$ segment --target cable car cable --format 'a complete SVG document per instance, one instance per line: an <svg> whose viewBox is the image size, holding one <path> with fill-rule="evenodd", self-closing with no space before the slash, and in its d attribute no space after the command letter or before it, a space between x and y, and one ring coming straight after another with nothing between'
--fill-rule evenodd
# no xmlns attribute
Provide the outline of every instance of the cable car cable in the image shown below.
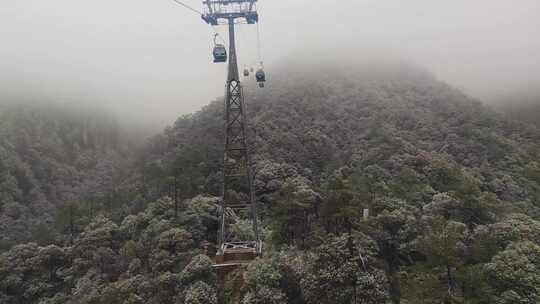
<svg viewBox="0 0 540 304"><path fill-rule="evenodd" d="M228 46L225 40L224 39L214 27L212 27L212 28L214 32L214 37L213 39L214 43L214 47L217 43L216 40L216 36L217 38L218 36L221 41L223 45Z"/></svg>
<svg viewBox="0 0 540 304"><path fill-rule="evenodd" d="M199 15L200 16L204 14L201 11L197 10L190 6L186 4L181 1L177 0L171 0L174 2L179 5L180 5L189 10ZM224 39L219 33L212 25L211 27L215 34L217 34L224 44L226 45L226 43Z"/></svg>
<svg viewBox="0 0 540 304"><path fill-rule="evenodd" d="M200 15L203 15L203 13L182 2L178 0L171 0L178 4L196 13Z"/></svg>
<svg viewBox="0 0 540 304"><path fill-rule="evenodd" d="M243 49L243 47L249 45L249 39L248 37L249 35L245 33L245 30L243 26L238 26L238 45L239 49ZM243 66L243 73L242 73L244 77L249 77L250 74L248 64L244 63ZM250 50L246 50L246 53L251 53Z"/></svg>
<svg viewBox="0 0 540 304"><path fill-rule="evenodd" d="M213 30L215 35L217 35L222 42L222 43L228 47L228 44L227 43L220 33L216 30L214 26L211 26L212 30Z"/></svg>
<svg viewBox="0 0 540 304"><path fill-rule="evenodd" d="M259 22L257 22L257 46L258 56L259 62L262 62L261 47L260 30Z"/></svg>

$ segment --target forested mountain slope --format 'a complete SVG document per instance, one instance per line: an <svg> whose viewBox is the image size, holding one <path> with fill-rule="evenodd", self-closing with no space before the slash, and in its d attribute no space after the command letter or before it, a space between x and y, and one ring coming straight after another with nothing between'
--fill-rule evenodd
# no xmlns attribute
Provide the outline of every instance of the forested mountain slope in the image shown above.
<svg viewBox="0 0 540 304"><path fill-rule="evenodd" d="M247 101L255 162L271 162L290 165L315 182L319 182L322 176L344 167L354 171L377 165L387 178L396 177L402 169L424 162L423 167L439 161L471 174L479 179L482 190L497 194L500 199L513 203L527 201L531 207L537 203L535 179L525 178L537 165L540 132L536 127L511 121L500 115L420 70L405 66L382 69L359 67L347 73L338 67L320 68L314 77L311 71L293 68L275 78L266 90L247 90ZM207 193L216 193L214 174L219 168L222 139L222 102L214 102L199 112L181 118L162 135L156 137L146 156L149 164L153 159L159 161L163 169L187 166L189 173L200 175L198 186L204 185Z"/></svg>
<svg viewBox="0 0 540 304"><path fill-rule="evenodd" d="M527 102L515 103L508 104L499 106L500 111L508 116L509 118L526 123L530 123L540 127L540 98L535 99L537 100Z"/></svg>
<svg viewBox="0 0 540 304"><path fill-rule="evenodd" d="M336 303L536 303L540 302L540 131L534 126L510 121L422 71L406 65L317 65L292 64L274 71L265 90L245 89L256 173L255 184L257 199L260 203L266 255L250 265L239 294L242 304L269 303L325 304ZM153 138L130 166L136 173L124 175L118 191L128 198L121 201L125 213L137 213L121 218L106 211L97 212L90 224L71 242L43 248L31 243L14 247L0 258L0 303L189 303L216 303L216 279L211 270L211 261L202 253L211 254L216 238L220 166L223 130L223 103L217 100L196 113L179 118L172 126ZM235 234L248 233L249 223L241 220L234 224ZM370 218L363 218L364 209L370 209ZM6 181L4 189L14 189Z"/></svg>
<svg viewBox="0 0 540 304"><path fill-rule="evenodd" d="M533 229L530 238L538 242L538 218L540 214L540 131L533 126L509 120L421 70L408 66L349 66L321 65L312 69L293 64L278 72L265 90L246 90L256 172L255 185L273 244L293 246L310 251L320 245L340 241L331 236L360 235L376 243L378 247L374 254L389 283L388 295L396 303L401 299L423 297L428 304L432 301L473 299L481 304L532 297L528 292L514 294L501 285L505 279L494 279L494 285L476 289L475 284L488 281L488 277L471 277L480 269L486 269L486 263L499 254L515 254L502 251L514 240L528 240L524 232ZM216 195L219 189L218 175L222 133L222 103L217 101L192 115L181 118L162 135L157 137L147 158L151 163L157 180L165 181L168 176L179 174L193 183L184 187ZM303 291L303 302L321 303L320 294L331 294L332 289L320 282ZM489 234L509 226L515 227L517 235L496 236L504 239L490 239ZM363 208L369 208L373 216L367 223L361 221ZM354 295L340 294L345 304ZM295 273L302 278L311 277L311 273ZM534 256L539 257L538 247L533 247ZM319 292L309 300L308 292ZM298 295L286 294L290 301ZM328 296L328 304L337 298ZM330 274L321 273L319 279ZM348 280L355 281L355 273ZM438 280L438 284L426 284Z"/></svg>
<svg viewBox="0 0 540 304"><path fill-rule="evenodd" d="M0 247L4 249L18 242L31 240L46 243L52 242L57 236L56 223L60 220L58 212L70 204L83 205L93 200L96 206L108 196L115 185L113 179L119 168L125 164L124 157L130 152L126 143L120 137L120 131L115 120L107 114L97 111L93 113L74 106L28 102L4 101L0 106L0 232Z"/></svg>

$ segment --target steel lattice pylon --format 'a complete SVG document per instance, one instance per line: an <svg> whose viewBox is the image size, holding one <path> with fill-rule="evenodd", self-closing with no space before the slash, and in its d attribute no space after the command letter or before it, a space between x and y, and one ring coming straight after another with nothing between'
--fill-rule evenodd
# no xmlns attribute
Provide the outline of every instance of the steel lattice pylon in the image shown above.
<svg viewBox="0 0 540 304"><path fill-rule="evenodd" d="M261 253L262 248L259 234L258 223L257 206L254 198L252 169L247 133L247 123L243 90L239 75L235 38L235 21L241 18L251 25L258 21L258 15L255 9L256 0L208 0L203 3L207 6L207 10L201 18L211 25L228 24L229 32L229 52L228 73L225 96L225 144L223 158L223 171L221 208L217 260L224 262L235 260L241 260L255 256ZM239 239L230 232L229 225L236 218L246 211L253 224L253 239Z"/></svg>

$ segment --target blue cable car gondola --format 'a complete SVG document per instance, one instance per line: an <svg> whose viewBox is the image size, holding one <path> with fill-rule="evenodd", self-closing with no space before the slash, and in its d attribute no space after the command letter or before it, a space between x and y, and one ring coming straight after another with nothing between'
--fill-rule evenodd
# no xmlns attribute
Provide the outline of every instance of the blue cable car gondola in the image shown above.
<svg viewBox="0 0 540 304"><path fill-rule="evenodd" d="M260 83L264 83L266 80L266 76L264 71L263 68L261 68L256 72L255 77L257 82Z"/></svg>
<svg viewBox="0 0 540 304"><path fill-rule="evenodd" d="M225 46L221 44L216 44L213 51L214 63L222 63L227 61L227 52Z"/></svg>
<svg viewBox="0 0 540 304"><path fill-rule="evenodd" d="M214 46L213 51L214 63L222 63L227 61L227 52L225 46L222 44L217 43L218 34L217 32L214 36Z"/></svg>

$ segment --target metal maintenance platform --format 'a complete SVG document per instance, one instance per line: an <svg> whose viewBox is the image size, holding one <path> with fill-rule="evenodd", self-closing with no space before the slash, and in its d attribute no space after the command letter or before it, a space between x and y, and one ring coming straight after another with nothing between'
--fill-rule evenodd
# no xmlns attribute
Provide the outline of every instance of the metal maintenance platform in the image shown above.
<svg viewBox="0 0 540 304"><path fill-rule="evenodd" d="M231 271L239 266L247 264L256 259L260 255L261 249L261 243L250 241L252 242L234 242L224 243L218 252L215 257L215 263L213 267L218 270L225 270L225 272Z"/></svg>

